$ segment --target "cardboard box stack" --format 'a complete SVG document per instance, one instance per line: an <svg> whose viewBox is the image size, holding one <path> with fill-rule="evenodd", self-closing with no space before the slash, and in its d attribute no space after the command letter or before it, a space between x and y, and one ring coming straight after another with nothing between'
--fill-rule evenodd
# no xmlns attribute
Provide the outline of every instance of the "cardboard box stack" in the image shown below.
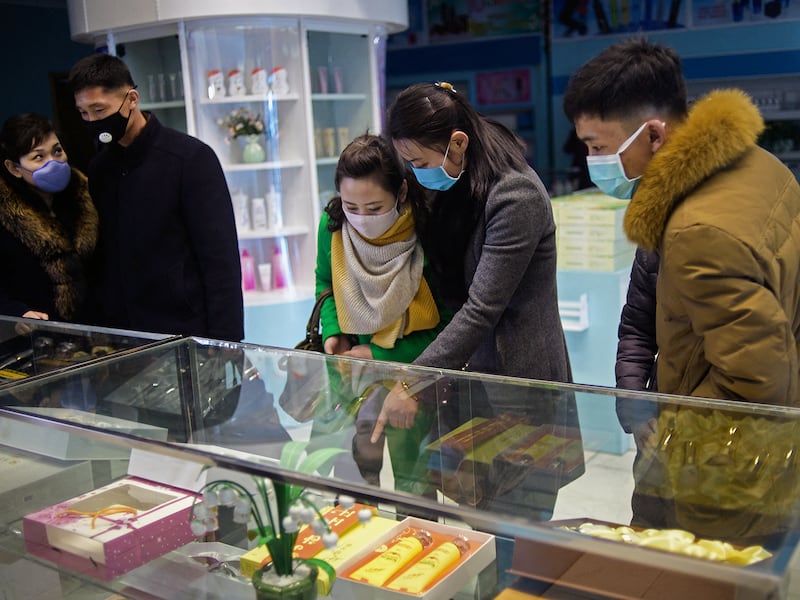
<svg viewBox="0 0 800 600"><path fill-rule="evenodd" d="M583 191L568 195L551 198L557 230L557 265L559 270L582 270L611 272L631 267L635 252L635 245L628 241L623 229L623 218L629 201L617 199L597 191Z"/></svg>

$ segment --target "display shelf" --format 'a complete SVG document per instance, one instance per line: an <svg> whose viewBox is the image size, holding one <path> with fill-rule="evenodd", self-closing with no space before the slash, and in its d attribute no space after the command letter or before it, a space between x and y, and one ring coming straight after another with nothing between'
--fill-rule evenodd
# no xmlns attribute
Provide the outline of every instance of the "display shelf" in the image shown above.
<svg viewBox="0 0 800 600"><path fill-rule="evenodd" d="M295 160L283 160L262 162L242 164L237 164L223 163L223 170L226 172L249 172L263 170L275 170L299 168L304 166L305 162L300 158Z"/></svg>
<svg viewBox="0 0 800 600"><path fill-rule="evenodd" d="M212 98L203 97L199 101L200 105L211 104L217 105L224 104L249 103L257 102L264 103L273 101L278 102L296 101L300 99L300 95L296 93L291 93L283 95L270 94L250 94L230 96L224 96Z"/></svg>
<svg viewBox="0 0 800 600"><path fill-rule="evenodd" d="M248 239L264 239L303 235L308 234L310 230L304 226L288 226L277 229L255 229L244 231L239 231L238 237L243 240Z"/></svg>
<svg viewBox="0 0 800 600"><path fill-rule="evenodd" d="M284 303L313 298L314 293L312 288L298 287L289 287L280 289L267 291L250 291L244 292L244 300L245 306L260 306Z"/></svg>
<svg viewBox="0 0 800 600"><path fill-rule="evenodd" d="M353 29L337 31L322 31L309 27L306 34L311 92L310 96L313 125L313 142L318 188L316 197L321 198L333 187L334 171L340 153L353 138L365 132L380 133L381 123L378 117L382 108L377 105L376 98L379 94L377 80L369 74L376 72L376 46L374 41L380 37L369 31ZM324 202L320 200L318 209L324 208Z"/></svg>
<svg viewBox="0 0 800 600"><path fill-rule="evenodd" d="M589 329L589 317L588 294L582 293L577 301L570 301L564 300L558 302L559 313L564 331L577 332L581 332Z"/></svg>
<svg viewBox="0 0 800 600"><path fill-rule="evenodd" d="M716 88L739 88L747 93L758 108L766 124L765 130L761 135L758 143L786 164L799 177L797 170L797 162L800 157L800 113L800 88L797 77L765 74L758 76L691 80L687 81L687 89L691 101Z"/></svg>
<svg viewBox="0 0 800 600"><path fill-rule="evenodd" d="M493 598L511 582L496 577L511 567L516 575L542 580L591 598L678 598L690 585L697 595L715 589L714 598L760 600L785 598L798 539L794 526L800 513L800 476L794 463L768 461L775 485L750 486L746 503L730 490L742 485L740 469L751 465L751 452L762 452L766 438L770 455L785 457L785 446L800 443L800 410L718 400L628 392L608 388L500 377L201 339L169 339L0 389L0 416L12 427L33 428L42 434L28 438L36 455L50 457L55 437L72 437L87 448L111 446L130 457L126 471L115 471L110 484L132 477L189 495L207 481L222 479L249 482L252 475L302 486L317 498L355 497L372 506L396 528L401 514L425 515L432 528L497 545L485 570L456 570L446 580L447 594L422 596L437 600L454 597ZM251 598L253 592L235 571L248 547L246 530L219 515L220 530L215 534L148 557L141 566L114 565L124 573L103 578L97 564L80 556L85 547L77 543L61 554L51 549L65 538L53 537L46 547L40 544L40 529L30 530L21 522L65 517L58 506L74 498L75 490L61 480L31 505L5 501L0 531L0 551L13 562L30 561L51 573L127 597ZM334 377L341 383L325 387L337 403L349 403L351 394L383 382L403 381L431 407L431 422L458 426L437 431L423 461L408 476L418 484L434 484L436 497L398 488L389 461L377 466L382 476L367 483L358 468L361 454L351 453L355 414L350 414L335 431L322 426L331 422L322 411L313 427L275 412L276 399L284 392L302 402L306 392L294 386L296 377ZM678 504L670 530L642 535L641 527L627 530L627 539L596 538L604 527L624 525L630 517L631 457L612 475L606 454L586 450L584 442L598 435L596 422L574 406L576 394L612 411L618 401L640 403L661 414L652 433L656 460L671 473L686 448L697 447L696 476L677 471L668 491ZM276 459L289 440L344 451L331 466L310 473L289 469ZM96 408L81 412L82 419L62 419L58 410L38 410L45 398L56 399L77 381L97 392ZM646 537L677 534L676 529L723 549L722 538L731 544L724 554L700 556L701 546L686 554L646 542ZM137 531L144 518L110 514L93 516L109 531ZM121 430L103 422L108 415L120 419L142 429L169 426L168 439L148 439L131 426ZM709 415L727 430L737 423L739 435L707 433L682 426ZM229 576L191 557L222 548L231 569ZM101 474L106 458L91 458L86 473ZM333 598L349 598L352 588L334 583ZM28 579L17 597L30 597L39 578ZM361 540L356 550L365 553L380 534ZM752 427L775 428L773 435L747 435ZM513 413L503 410L506 401L525 398ZM3 473L3 485L14 490L15 474ZM388 597L383 590L366 590L364 597ZM740 555L745 542L762 547ZM765 479L749 468L746 481ZM648 485L667 485L667 480L647 479ZM92 491L107 483L95 478ZM341 578L354 563L342 564ZM741 564L746 557L758 557L752 564ZM456 405L461 419L452 423Z"/></svg>
<svg viewBox="0 0 800 600"><path fill-rule="evenodd" d="M349 93L335 93L333 94L329 93L325 94L319 93L311 94L312 101L360 101L367 100L368 98L367 94Z"/></svg>
<svg viewBox="0 0 800 600"><path fill-rule="evenodd" d="M174 101L152 102L145 102L140 104L140 109L144 111L157 111L165 109L185 109L185 101L181 100L172 100Z"/></svg>
<svg viewBox="0 0 800 600"><path fill-rule="evenodd" d="M778 109L774 110L762 110L762 115L765 121L793 121L800 120L800 110L781 110Z"/></svg>

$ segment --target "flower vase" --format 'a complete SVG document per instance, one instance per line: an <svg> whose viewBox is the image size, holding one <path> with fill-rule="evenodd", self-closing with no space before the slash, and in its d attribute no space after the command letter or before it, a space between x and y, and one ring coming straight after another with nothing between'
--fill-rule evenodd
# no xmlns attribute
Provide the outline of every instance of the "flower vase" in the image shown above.
<svg viewBox="0 0 800 600"><path fill-rule="evenodd" d="M318 566L295 562L294 574L290 576L281 576L274 572L272 563L256 571L251 580L256 592L256 600L315 600L317 596L317 588Z"/></svg>
<svg viewBox="0 0 800 600"><path fill-rule="evenodd" d="M247 163L257 163L265 161L266 155L264 148L258 141L258 135L248 135L246 144L243 151L243 160Z"/></svg>

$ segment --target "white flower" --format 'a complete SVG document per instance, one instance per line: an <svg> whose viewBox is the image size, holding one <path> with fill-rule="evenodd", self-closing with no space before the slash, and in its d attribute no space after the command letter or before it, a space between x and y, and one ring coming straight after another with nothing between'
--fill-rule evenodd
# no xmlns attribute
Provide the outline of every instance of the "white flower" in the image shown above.
<svg viewBox="0 0 800 600"><path fill-rule="evenodd" d="M322 540L323 544L326 549L332 549L337 545L339 537L337 533L331 531L326 533L322 536Z"/></svg>
<svg viewBox="0 0 800 600"><path fill-rule="evenodd" d="M321 535L323 532L327 531L327 526L324 521L317 518L312 521L310 525L312 529L317 535Z"/></svg>
<svg viewBox="0 0 800 600"><path fill-rule="evenodd" d="M299 516L299 520L304 523L308 523L312 521L315 517L315 511L310 507L304 506Z"/></svg>
<svg viewBox="0 0 800 600"><path fill-rule="evenodd" d="M233 509L233 514L232 518L235 523L240 523L245 524L249 521L251 507L247 498L239 497L236 502Z"/></svg>
<svg viewBox="0 0 800 600"><path fill-rule="evenodd" d="M224 506L233 506L239 497L235 490L232 488L227 487L223 487L219 493L219 499L220 503Z"/></svg>
<svg viewBox="0 0 800 600"><path fill-rule="evenodd" d="M209 516L211 512L207 506L204 502L200 502L194 505L193 512L195 518L201 520L205 519Z"/></svg>
<svg viewBox="0 0 800 600"><path fill-rule="evenodd" d="M201 520L191 520L190 526L192 533L197 537L204 536L207 532L206 524Z"/></svg>
<svg viewBox="0 0 800 600"><path fill-rule="evenodd" d="M360 523L364 524L370 521L373 515L372 510L365 508L358 510L357 516Z"/></svg>
<svg viewBox="0 0 800 600"><path fill-rule="evenodd" d="M219 502L219 496L216 491L212 490L208 490L204 492L202 502L206 507L211 508L218 506Z"/></svg>
<svg viewBox="0 0 800 600"><path fill-rule="evenodd" d="M339 497L339 503L341 507L347 510L352 509L355 504L355 499L349 496L343 495Z"/></svg>
<svg viewBox="0 0 800 600"><path fill-rule="evenodd" d="M284 532L290 534L295 532L299 530L299 523L295 519L290 516L285 516L282 521L282 527Z"/></svg>

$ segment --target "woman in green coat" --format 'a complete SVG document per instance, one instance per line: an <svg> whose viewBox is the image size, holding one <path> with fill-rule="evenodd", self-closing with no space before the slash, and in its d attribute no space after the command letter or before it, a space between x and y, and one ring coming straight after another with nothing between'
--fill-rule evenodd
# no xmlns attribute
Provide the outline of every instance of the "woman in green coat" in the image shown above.
<svg viewBox="0 0 800 600"><path fill-rule="evenodd" d="M413 361L438 334L446 323L426 281L425 270L426 264L420 238L428 214L424 190L411 178L390 143L378 136L365 134L352 141L340 156L335 175L336 196L327 205L319 225L316 276L317 295L329 287L334 293L322 306L321 318L325 352L349 357L409 363ZM427 485L426 468L423 449L431 429L432 415L430 411L420 411L415 426L409 430L387 429L387 439L397 490L421 492ZM369 439L377 412L373 415L374 405L381 402L387 390L382 381L359 381L352 379L349 383L338 382L339 386L357 395L372 390L360 412L353 443L354 457L366 481L377 483L382 460L383 439L371 444Z"/></svg>

